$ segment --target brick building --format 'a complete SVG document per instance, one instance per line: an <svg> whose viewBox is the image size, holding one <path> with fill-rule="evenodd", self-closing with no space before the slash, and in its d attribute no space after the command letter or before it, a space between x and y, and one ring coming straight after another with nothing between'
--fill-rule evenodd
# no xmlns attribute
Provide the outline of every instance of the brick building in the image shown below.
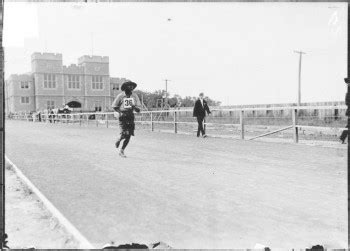
<svg viewBox="0 0 350 251"><path fill-rule="evenodd" d="M62 54L44 53L33 53L31 57L31 73L16 75L18 74L11 75L5 83L6 111L8 113L29 112L61 107L66 104L75 109L83 111L104 111L109 110L115 96L120 93L120 85L127 80L124 78L112 78L109 74L109 58L98 56L83 56L78 59L78 64L73 64L65 67L62 63Z"/></svg>

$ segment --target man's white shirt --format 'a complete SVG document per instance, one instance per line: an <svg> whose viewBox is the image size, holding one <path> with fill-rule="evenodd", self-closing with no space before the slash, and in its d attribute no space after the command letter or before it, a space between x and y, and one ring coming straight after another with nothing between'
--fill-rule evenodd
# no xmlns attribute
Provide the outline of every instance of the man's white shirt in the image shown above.
<svg viewBox="0 0 350 251"><path fill-rule="evenodd" d="M204 99L200 99L202 106L203 107L204 107L203 100Z"/></svg>

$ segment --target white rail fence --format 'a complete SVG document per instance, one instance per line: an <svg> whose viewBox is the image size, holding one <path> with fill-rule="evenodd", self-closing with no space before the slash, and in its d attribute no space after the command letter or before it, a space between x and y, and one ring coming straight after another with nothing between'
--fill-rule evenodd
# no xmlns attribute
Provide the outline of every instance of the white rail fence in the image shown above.
<svg viewBox="0 0 350 251"><path fill-rule="evenodd" d="M292 106L290 107L248 108L220 109L213 109L211 115L206 117L204 124L205 129L214 135L237 137L236 138L252 140L267 136L288 137L292 138L296 144L301 136L303 138L323 139L334 140L345 127L347 122L347 118L345 114L347 106ZM148 129L152 131L159 130L164 130L171 131L175 133L182 132L187 132L194 133L197 128L197 122L192 115L192 109L183 109L179 110L143 111L135 115L135 121L139 128ZM113 127L118 124L118 119L114 116L115 112L92 112L88 113L53 114L41 114L41 122L50 123L59 123L100 126ZM38 122L39 120L38 115L27 115L12 115L10 119L14 119Z"/></svg>

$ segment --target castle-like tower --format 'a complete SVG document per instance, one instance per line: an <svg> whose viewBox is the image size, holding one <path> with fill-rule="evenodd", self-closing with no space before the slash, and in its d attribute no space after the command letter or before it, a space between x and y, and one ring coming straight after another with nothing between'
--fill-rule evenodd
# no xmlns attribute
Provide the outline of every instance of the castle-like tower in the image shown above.
<svg viewBox="0 0 350 251"><path fill-rule="evenodd" d="M78 59L78 64L72 64L69 66L64 66L62 62L62 54L44 53L33 53L31 57L31 73L18 75L11 75L6 82L5 90L7 113L28 112L56 108L61 107L66 104L75 109L83 111L104 111L109 110L112 102L116 95L120 93L120 85L127 80L124 78L111 78L109 74L109 58L100 56L83 56Z"/></svg>
<svg viewBox="0 0 350 251"><path fill-rule="evenodd" d="M40 110L45 107L60 106L64 103L64 81L62 59L62 54L44 53L33 53L31 57L31 66L33 82L34 96L34 110Z"/></svg>

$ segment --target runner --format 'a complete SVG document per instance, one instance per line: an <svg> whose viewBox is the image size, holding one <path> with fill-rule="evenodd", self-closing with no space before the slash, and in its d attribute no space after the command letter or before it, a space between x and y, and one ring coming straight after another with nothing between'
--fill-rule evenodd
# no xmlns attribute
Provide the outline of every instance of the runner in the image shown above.
<svg viewBox="0 0 350 251"><path fill-rule="evenodd" d="M131 92L136 88L137 84L130 81L128 81L122 84L121 89L125 93L120 93L116 98L112 104L112 108L119 114L120 137L115 144L116 148L119 148L121 141L124 140L121 148L119 154L122 157L126 157L124 151L130 140L131 136L134 136L135 123L134 122L134 111L140 112L141 103L138 97L135 93Z"/></svg>

